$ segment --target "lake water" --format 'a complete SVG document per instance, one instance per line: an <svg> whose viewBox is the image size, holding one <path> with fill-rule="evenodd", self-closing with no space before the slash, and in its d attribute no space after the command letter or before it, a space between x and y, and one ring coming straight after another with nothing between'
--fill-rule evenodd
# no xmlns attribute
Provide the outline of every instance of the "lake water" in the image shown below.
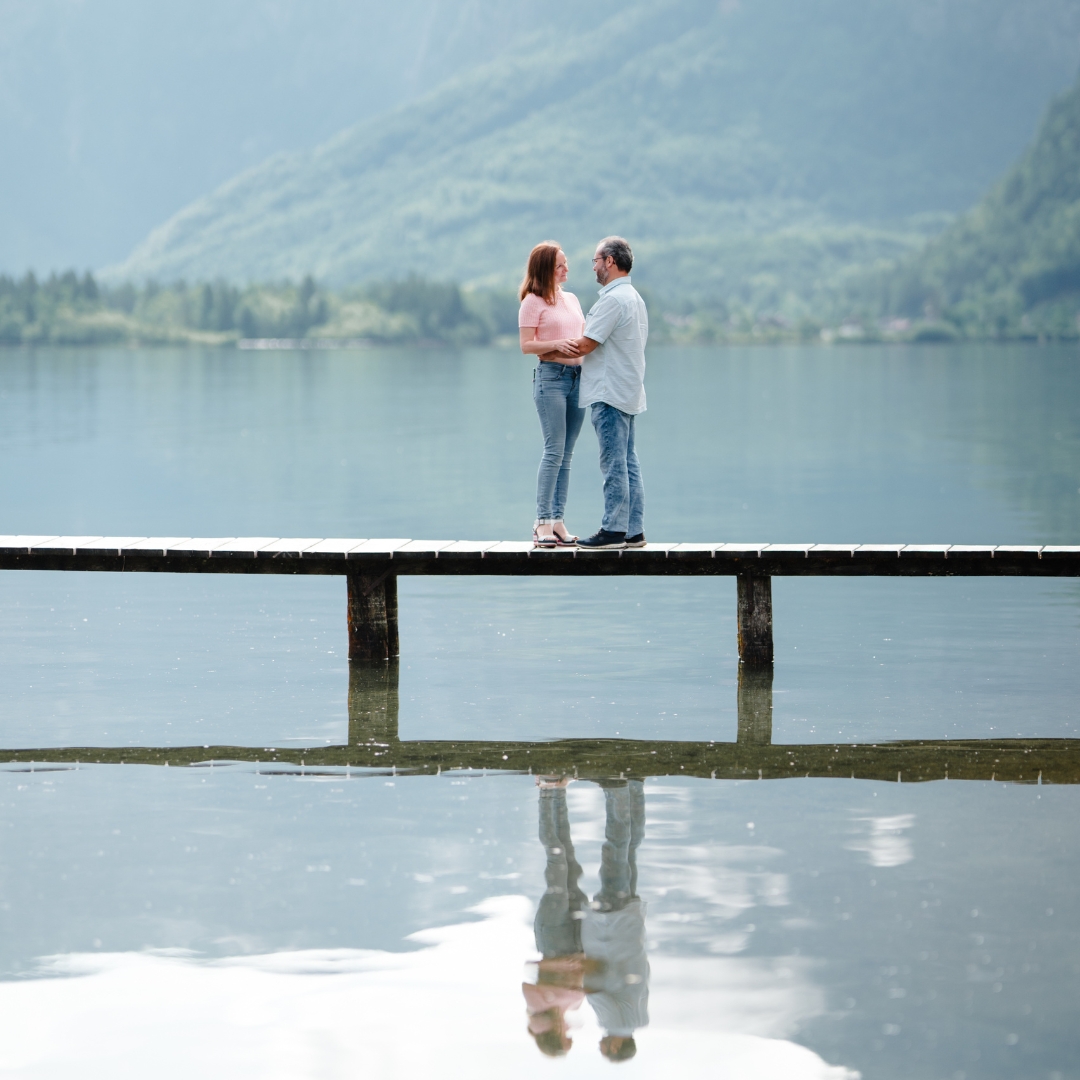
<svg viewBox="0 0 1080 1080"><path fill-rule="evenodd" d="M758 781L662 776L546 787L517 772L267 768L241 760L209 767L64 763L68 747L333 748L351 736L342 579L0 572L0 747L38 749L34 763L0 762L0 1068L14 1077L254 1077L596 1075L632 1031L637 1056L618 1065L625 1075L870 1078L1080 1077L1074 1007L1080 960L1078 787L957 780L916 783L812 777ZM529 537L539 443L527 361L511 351L376 350L292 353L84 350L0 352L0 534L312 536L521 539ZM639 436L650 540L846 543L1076 543L1080 533L1080 394L1075 347L652 349ZM739 725L734 583L727 579L402 579L396 725L400 741L607 739L734 742ZM1073 579L775 579L774 744L1080 738L1080 587ZM586 424L576 456L567 525L583 535L600 525L596 440ZM585 961L553 961L582 947Z"/></svg>

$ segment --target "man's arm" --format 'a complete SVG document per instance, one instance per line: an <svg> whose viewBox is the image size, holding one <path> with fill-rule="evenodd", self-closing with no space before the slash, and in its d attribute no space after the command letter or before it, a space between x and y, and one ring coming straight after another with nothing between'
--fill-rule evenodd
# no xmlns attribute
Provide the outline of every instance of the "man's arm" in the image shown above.
<svg viewBox="0 0 1080 1080"><path fill-rule="evenodd" d="M608 294L600 297L589 312L584 329L584 335L571 342L579 355L583 357L591 353L607 340L618 323L622 314L622 309L619 303Z"/></svg>

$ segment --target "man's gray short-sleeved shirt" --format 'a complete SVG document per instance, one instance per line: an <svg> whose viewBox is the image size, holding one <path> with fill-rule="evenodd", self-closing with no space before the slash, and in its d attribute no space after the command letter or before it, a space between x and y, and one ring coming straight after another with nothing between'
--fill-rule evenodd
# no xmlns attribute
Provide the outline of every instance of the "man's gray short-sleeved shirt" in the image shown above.
<svg viewBox="0 0 1080 1080"><path fill-rule="evenodd" d="M595 350L583 358L579 394L580 406L603 402L631 415L646 411L646 399L643 381L645 370L645 349L648 333L648 317L644 302L631 283L630 277L620 277L602 288L586 320L584 336L600 343Z"/></svg>

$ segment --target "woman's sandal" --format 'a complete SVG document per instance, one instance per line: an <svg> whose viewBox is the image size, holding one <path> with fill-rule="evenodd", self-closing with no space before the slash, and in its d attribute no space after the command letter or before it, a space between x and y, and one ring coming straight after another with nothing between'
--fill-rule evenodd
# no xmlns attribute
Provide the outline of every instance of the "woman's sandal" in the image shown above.
<svg viewBox="0 0 1080 1080"><path fill-rule="evenodd" d="M559 541L556 535L541 537L538 532L538 528L534 527L533 539L535 548L554 548L559 546Z"/></svg>

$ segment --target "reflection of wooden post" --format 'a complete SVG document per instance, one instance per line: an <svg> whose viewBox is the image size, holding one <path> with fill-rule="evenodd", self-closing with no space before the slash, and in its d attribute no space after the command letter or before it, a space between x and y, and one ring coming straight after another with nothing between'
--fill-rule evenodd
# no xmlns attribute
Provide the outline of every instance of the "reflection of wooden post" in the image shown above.
<svg viewBox="0 0 1080 1080"><path fill-rule="evenodd" d="M738 676L738 730L737 739L740 744L766 745L771 743L772 725L772 703L773 668L771 664L765 666L754 666L740 665Z"/></svg>
<svg viewBox="0 0 1080 1080"><path fill-rule="evenodd" d="M347 597L349 648L348 657L352 660L385 660L399 655L397 613L397 594L396 575L388 572L381 575L347 574Z"/></svg>
<svg viewBox="0 0 1080 1080"><path fill-rule="evenodd" d="M773 664L773 649L771 583L771 577L748 574L738 574L737 581L738 645L741 665L756 667Z"/></svg>
<svg viewBox="0 0 1080 1080"><path fill-rule="evenodd" d="M348 710L349 722L349 746L369 743L384 745L397 743L398 737L398 717L399 701L398 690L399 668L397 659L386 661L350 661L349 668Z"/></svg>

